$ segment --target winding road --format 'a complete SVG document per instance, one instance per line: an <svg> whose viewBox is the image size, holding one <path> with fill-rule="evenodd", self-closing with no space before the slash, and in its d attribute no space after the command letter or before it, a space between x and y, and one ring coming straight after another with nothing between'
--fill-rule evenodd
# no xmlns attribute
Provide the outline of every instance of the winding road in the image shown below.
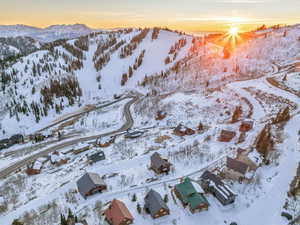
<svg viewBox="0 0 300 225"><path fill-rule="evenodd" d="M126 120L122 127L114 131L109 132L97 135L90 136L84 137L77 139L64 142L48 148L39 152L38 153L23 159L7 167L0 171L0 179L2 179L6 177L10 174L20 169L26 165L33 162L39 158L43 156L47 155L52 152L59 150L63 148L77 144L81 142L84 142L97 139L98 138L114 135L125 131L133 126L134 122L130 111L130 107L139 100L139 96L130 96L125 98L132 98L130 101L125 104L123 111ZM108 106L120 101L120 99L110 103L106 104L106 106ZM105 106L100 106L103 107Z"/></svg>

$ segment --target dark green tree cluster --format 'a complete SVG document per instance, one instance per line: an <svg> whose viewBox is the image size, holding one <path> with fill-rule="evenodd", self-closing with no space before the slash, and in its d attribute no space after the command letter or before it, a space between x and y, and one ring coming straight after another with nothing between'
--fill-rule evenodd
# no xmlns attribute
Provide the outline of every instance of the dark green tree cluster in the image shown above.
<svg viewBox="0 0 300 225"><path fill-rule="evenodd" d="M61 214L60 219L60 225L76 225L74 224L78 223L78 219L76 215L74 215L72 211L70 210L72 209L68 209L68 214L66 218L63 214Z"/></svg>
<svg viewBox="0 0 300 225"><path fill-rule="evenodd" d="M79 49L74 47L74 46L67 43L63 44L63 46L70 54L79 59L83 59L83 54L82 50Z"/></svg>
<svg viewBox="0 0 300 225"><path fill-rule="evenodd" d="M184 47L187 43L186 39L184 38L182 38L176 42L173 46L171 46L169 53L170 54L174 54L179 50Z"/></svg>
<svg viewBox="0 0 300 225"><path fill-rule="evenodd" d="M78 48L84 51L88 51L89 49L89 40L88 36L83 36L81 37L74 42L74 45Z"/></svg>
<svg viewBox="0 0 300 225"><path fill-rule="evenodd" d="M150 29L146 28L142 30L141 29L140 33L135 36L131 39L130 43L121 48L120 59L125 58L132 55L134 50L135 50L140 43L147 35Z"/></svg>
<svg viewBox="0 0 300 225"><path fill-rule="evenodd" d="M152 36L152 40L156 40L158 38L160 30L160 28L156 27L154 28L153 29Z"/></svg>
<svg viewBox="0 0 300 225"><path fill-rule="evenodd" d="M99 56L103 55L106 50L107 50L117 43L117 41L116 37L112 34L110 34L108 40L105 42L100 42L98 45L96 50L94 54L93 61L95 62Z"/></svg>

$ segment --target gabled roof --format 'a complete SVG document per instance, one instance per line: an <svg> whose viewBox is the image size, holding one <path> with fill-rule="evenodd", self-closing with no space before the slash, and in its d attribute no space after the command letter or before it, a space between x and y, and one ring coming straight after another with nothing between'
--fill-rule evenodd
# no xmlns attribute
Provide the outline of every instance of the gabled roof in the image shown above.
<svg viewBox="0 0 300 225"><path fill-rule="evenodd" d="M98 174L94 173L87 173L83 175L77 182L78 189L80 193L81 193L84 197L86 193L95 188L101 186L106 186L105 182L103 180Z"/></svg>
<svg viewBox="0 0 300 225"><path fill-rule="evenodd" d="M186 178L185 178L183 182L175 186L176 190L178 191L181 196L183 202L190 205L191 208L194 209L198 207L199 205L204 204L208 204L208 202L206 198L201 194L198 193L191 182L191 181L188 177Z"/></svg>
<svg viewBox="0 0 300 225"><path fill-rule="evenodd" d="M160 168L161 166L165 167L170 165L170 163L165 160L161 157L159 153L155 152L151 157L151 166L155 168Z"/></svg>
<svg viewBox="0 0 300 225"><path fill-rule="evenodd" d="M241 161L228 157L227 156L227 160L226 164L227 168L231 169L244 175L245 175L249 167L249 166Z"/></svg>
<svg viewBox="0 0 300 225"><path fill-rule="evenodd" d="M223 185L223 183L221 179L221 178L207 170L201 175L201 179L205 180L209 180L214 182L215 184L219 185Z"/></svg>
<svg viewBox="0 0 300 225"><path fill-rule="evenodd" d="M205 171L200 178L206 181L208 181L208 183L210 187L214 187L216 191L217 191L222 195L224 199L228 199L230 197L234 195L237 195L225 184L224 184L220 177L214 174L209 171Z"/></svg>
<svg viewBox="0 0 300 225"><path fill-rule="evenodd" d="M145 208L148 208L151 215L152 216L154 217L160 210L160 209L164 209L169 210L168 206L166 204L163 200L160 194L152 189L148 192L148 193L145 198Z"/></svg>
<svg viewBox="0 0 300 225"><path fill-rule="evenodd" d="M232 138L237 134L233 131L225 130L222 130L220 134L220 136L222 136L228 138Z"/></svg>
<svg viewBox="0 0 300 225"><path fill-rule="evenodd" d="M98 151L100 152L97 152L93 154L88 156L88 159L94 162L96 162L100 160L105 159L105 155L103 151Z"/></svg>
<svg viewBox="0 0 300 225"><path fill-rule="evenodd" d="M124 203L121 201L114 199L111 204L110 206L105 212L106 217L111 221L113 225L119 225L124 219L128 219L132 220L134 219L133 217Z"/></svg>

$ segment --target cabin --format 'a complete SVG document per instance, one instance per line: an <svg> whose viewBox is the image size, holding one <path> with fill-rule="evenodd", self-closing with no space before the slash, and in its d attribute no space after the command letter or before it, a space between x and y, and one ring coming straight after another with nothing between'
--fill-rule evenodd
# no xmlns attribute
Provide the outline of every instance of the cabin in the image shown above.
<svg viewBox="0 0 300 225"><path fill-rule="evenodd" d="M9 140L10 139L4 139L0 140L0 150L8 148L11 146L12 146Z"/></svg>
<svg viewBox="0 0 300 225"><path fill-rule="evenodd" d="M69 161L68 160L65 155L62 154L56 151L54 152L50 155L50 160L51 164L58 166L60 166L65 164Z"/></svg>
<svg viewBox="0 0 300 225"><path fill-rule="evenodd" d="M144 207L145 211L151 215L153 219L154 219L165 216L170 214L170 211L168 207L162 198L160 194L152 189L151 189L145 197L144 200L145 204Z"/></svg>
<svg viewBox="0 0 300 225"><path fill-rule="evenodd" d="M237 149L238 153L236 157L236 159L248 165L250 170L254 171L261 165L262 161L263 161L261 156L260 155L257 151L253 151L249 152L240 148Z"/></svg>
<svg viewBox="0 0 300 225"><path fill-rule="evenodd" d="M40 133L35 133L37 134L30 135L29 138L30 140L35 142L38 143L36 142L41 142L45 140L46 138L46 136Z"/></svg>
<svg viewBox="0 0 300 225"><path fill-rule="evenodd" d="M107 186L103 179L97 174L95 173L86 173L77 181L77 185L79 193L86 199L87 197L96 193L100 193L107 189Z"/></svg>
<svg viewBox="0 0 300 225"><path fill-rule="evenodd" d="M228 177L228 178L240 181L240 182L247 178L250 168L247 164L243 162L233 158L227 157L226 164L226 174Z"/></svg>
<svg viewBox="0 0 300 225"><path fill-rule="evenodd" d="M243 121L240 126L239 131L242 132L246 132L250 131L253 127L253 121Z"/></svg>
<svg viewBox="0 0 300 225"><path fill-rule="evenodd" d="M24 142L24 136L21 134L16 134L12 136L11 136L9 140L12 145L15 144L20 144Z"/></svg>
<svg viewBox="0 0 300 225"><path fill-rule="evenodd" d="M105 160L105 155L103 151L98 151L100 152L97 152L88 156L87 156L89 164L91 164L95 163L99 161Z"/></svg>
<svg viewBox="0 0 300 225"><path fill-rule="evenodd" d="M224 183L223 182L220 177L206 170L202 175L200 178L201 186L206 192L210 193L215 197L224 205L228 205L234 203L236 196L236 194Z"/></svg>
<svg viewBox="0 0 300 225"><path fill-rule="evenodd" d="M167 115L167 113L163 111L158 111L156 115L156 118L154 119L159 120L163 120Z"/></svg>
<svg viewBox="0 0 300 225"><path fill-rule="evenodd" d="M235 137L236 133L232 131L224 130L222 130L218 139L220 142L229 142Z"/></svg>
<svg viewBox="0 0 300 225"><path fill-rule="evenodd" d="M42 165L42 162L41 162L37 160L38 161L36 161L30 165L28 166L27 167L26 171L24 171L28 174L26 175L35 175L40 174L42 167L43 163Z"/></svg>
<svg viewBox="0 0 300 225"><path fill-rule="evenodd" d="M109 136L111 137L106 137L97 139L96 144L97 145L100 147L104 148L108 147L115 142L116 137L114 136Z"/></svg>
<svg viewBox="0 0 300 225"><path fill-rule="evenodd" d="M73 149L73 153L75 154L79 154L86 151L90 149L91 147L89 144L81 143L78 145L77 144L77 148Z"/></svg>
<svg viewBox="0 0 300 225"><path fill-rule="evenodd" d="M151 156L150 160L151 160L150 170L151 169L157 174L161 174L165 173L168 174L170 170L171 164L172 163L169 163L167 159L162 158L160 154L156 152Z"/></svg>
<svg viewBox="0 0 300 225"><path fill-rule="evenodd" d="M136 131L130 132L128 130L124 136L125 138L129 138L132 139L137 138L143 135L145 133L141 131Z"/></svg>
<svg viewBox="0 0 300 225"><path fill-rule="evenodd" d="M198 192L192 183L190 179L190 178L187 177L180 183L174 186L174 192L177 197L185 208L188 207L192 213L200 212L206 210L208 210L209 204L207 200L203 194L201 190L198 189Z"/></svg>
<svg viewBox="0 0 300 225"><path fill-rule="evenodd" d="M194 135L195 133L196 132L192 129L185 126L181 124L179 124L173 131L174 134L178 136Z"/></svg>
<svg viewBox="0 0 300 225"><path fill-rule="evenodd" d="M105 212L106 221L110 224L113 225L125 225L132 224L134 220L134 219L132 215L126 206L122 201L115 199L111 202L111 203L109 207Z"/></svg>

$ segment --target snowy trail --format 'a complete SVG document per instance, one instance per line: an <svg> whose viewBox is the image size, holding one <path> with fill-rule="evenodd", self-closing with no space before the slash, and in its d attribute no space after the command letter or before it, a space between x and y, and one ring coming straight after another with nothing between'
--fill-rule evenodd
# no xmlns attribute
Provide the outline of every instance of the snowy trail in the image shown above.
<svg viewBox="0 0 300 225"><path fill-rule="evenodd" d="M245 211L241 212L239 216L237 217L239 221L243 221L243 225L248 225L253 224L253 221L245 221L245 218L259 218L261 224L279 225L286 224L287 221L282 217L280 215L283 210L282 208L283 206L289 190L289 185L293 178L295 174L298 165L300 153L297 148L298 144L297 140L298 136L298 131L300 128L300 115L298 114L291 119L285 126L285 132L284 132L287 136L284 142L279 146L280 152L280 157L279 166L275 168L274 174L278 172L277 176L273 178L272 185L267 191L266 189L266 194L253 203L250 208ZM266 210L269 212L271 213L266 213Z"/></svg>
<svg viewBox="0 0 300 225"><path fill-rule="evenodd" d="M95 50L96 52L97 44L92 44L94 45L90 45L90 47L89 51L85 53L86 59L83 63L84 64L83 68L79 71L77 73L78 80L83 91L83 96L86 100L90 100L92 97L97 96L97 92L99 92L97 85L96 76L96 72L97 74L95 67L93 63L93 57ZM89 101L86 101L87 105Z"/></svg>

